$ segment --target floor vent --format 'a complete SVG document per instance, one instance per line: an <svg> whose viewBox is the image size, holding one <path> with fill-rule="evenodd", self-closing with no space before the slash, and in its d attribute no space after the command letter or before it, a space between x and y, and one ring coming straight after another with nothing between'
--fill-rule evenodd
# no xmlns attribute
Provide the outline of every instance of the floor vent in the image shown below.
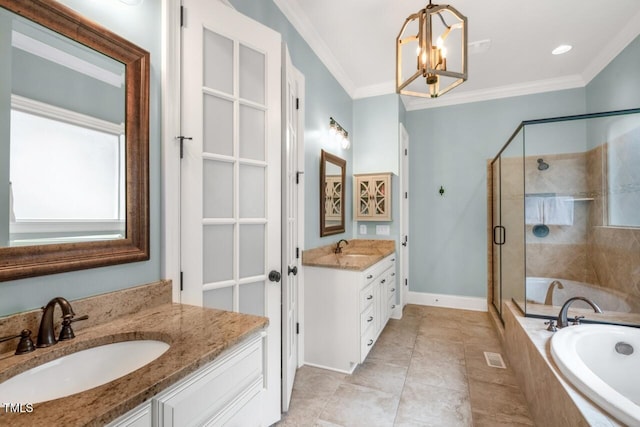
<svg viewBox="0 0 640 427"><path fill-rule="evenodd" d="M484 352L485 359L487 363L487 365L491 367L496 368L506 369L506 366L502 357L501 354L497 353L489 352Z"/></svg>

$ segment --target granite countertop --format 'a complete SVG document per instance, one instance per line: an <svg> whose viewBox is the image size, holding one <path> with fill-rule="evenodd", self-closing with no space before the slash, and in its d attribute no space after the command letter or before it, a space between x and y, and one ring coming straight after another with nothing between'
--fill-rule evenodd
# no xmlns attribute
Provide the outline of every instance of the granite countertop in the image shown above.
<svg viewBox="0 0 640 427"><path fill-rule="evenodd" d="M302 258L302 264L306 266L320 267L358 271L362 271L368 268L394 252L395 250L395 240L363 239L353 239L346 245L342 244L342 252L338 254L334 253L336 243L308 250L303 251Z"/></svg>
<svg viewBox="0 0 640 427"><path fill-rule="evenodd" d="M0 405L0 425L22 426L49 425L82 426L86 425L101 426L134 408L214 359L225 350L265 328L269 322L267 318L173 303L167 303L102 324L76 332L76 338L23 355L0 354L0 383L12 376L61 356L85 349L109 343L137 339L149 339L160 340L170 344L169 349L157 359L130 374L98 387L67 397L35 404L31 413L14 414L8 413Z"/></svg>

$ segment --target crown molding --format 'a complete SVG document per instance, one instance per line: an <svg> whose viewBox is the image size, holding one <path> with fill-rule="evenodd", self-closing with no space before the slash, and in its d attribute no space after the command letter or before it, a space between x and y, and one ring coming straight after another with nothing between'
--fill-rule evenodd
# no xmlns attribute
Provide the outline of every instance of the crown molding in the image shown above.
<svg viewBox="0 0 640 427"><path fill-rule="evenodd" d="M389 81L377 84L356 88L354 94L353 98L358 99L390 94L395 92L395 83L394 79Z"/></svg>
<svg viewBox="0 0 640 427"><path fill-rule="evenodd" d="M605 48L600 51L588 65L582 74L586 85L594 78L626 48L640 33L640 11L612 38Z"/></svg>
<svg viewBox="0 0 640 427"><path fill-rule="evenodd" d="M355 85L339 63L329 48L317 32L313 23L302 10L295 1L287 0L273 0L275 4L298 32L316 55L351 98L353 98L356 91Z"/></svg>
<svg viewBox="0 0 640 427"><path fill-rule="evenodd" d="M457 93L450 92L444 97L434 99L405 96L401 96L402 101L407 111L441 107L476 102L520 96L584 87L586 83L581 75L570 75L561 78L541 80L480 90Z"/></svg>

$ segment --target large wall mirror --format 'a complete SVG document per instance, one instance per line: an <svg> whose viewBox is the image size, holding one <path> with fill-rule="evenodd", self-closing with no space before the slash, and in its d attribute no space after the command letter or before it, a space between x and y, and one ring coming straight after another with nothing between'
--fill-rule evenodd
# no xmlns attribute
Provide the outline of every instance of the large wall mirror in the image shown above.
<svg viewBox="0 0 640 427"><path fill-rule="evenodd" d="M320 176L320 236L322 237L345 232L345 215L344 211L345 205L345 181L346 161L332 154L326 152L322 149L321 153Z"/></svg>
<svg viewBox="0 0 640 427"><path fill-rule="evenodd" d="M149 141L149 53L55 1L49 0L0 0L0 281L143 260L149 259L148 147Z"/></svg>

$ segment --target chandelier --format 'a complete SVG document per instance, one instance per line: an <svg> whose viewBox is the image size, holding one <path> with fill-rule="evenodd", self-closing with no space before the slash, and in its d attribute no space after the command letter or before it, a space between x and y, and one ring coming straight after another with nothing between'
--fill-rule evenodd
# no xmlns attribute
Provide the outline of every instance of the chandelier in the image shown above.
<svg viewBox="0 0 640 427"><path fill-rule="evenodd" d="M423 9L409 16L406 20L396 40L396 93L406 95L436 98L446 93L464 82L467 78L467 18L450 5L435 5L429 0L429 4Z"/></svg>

